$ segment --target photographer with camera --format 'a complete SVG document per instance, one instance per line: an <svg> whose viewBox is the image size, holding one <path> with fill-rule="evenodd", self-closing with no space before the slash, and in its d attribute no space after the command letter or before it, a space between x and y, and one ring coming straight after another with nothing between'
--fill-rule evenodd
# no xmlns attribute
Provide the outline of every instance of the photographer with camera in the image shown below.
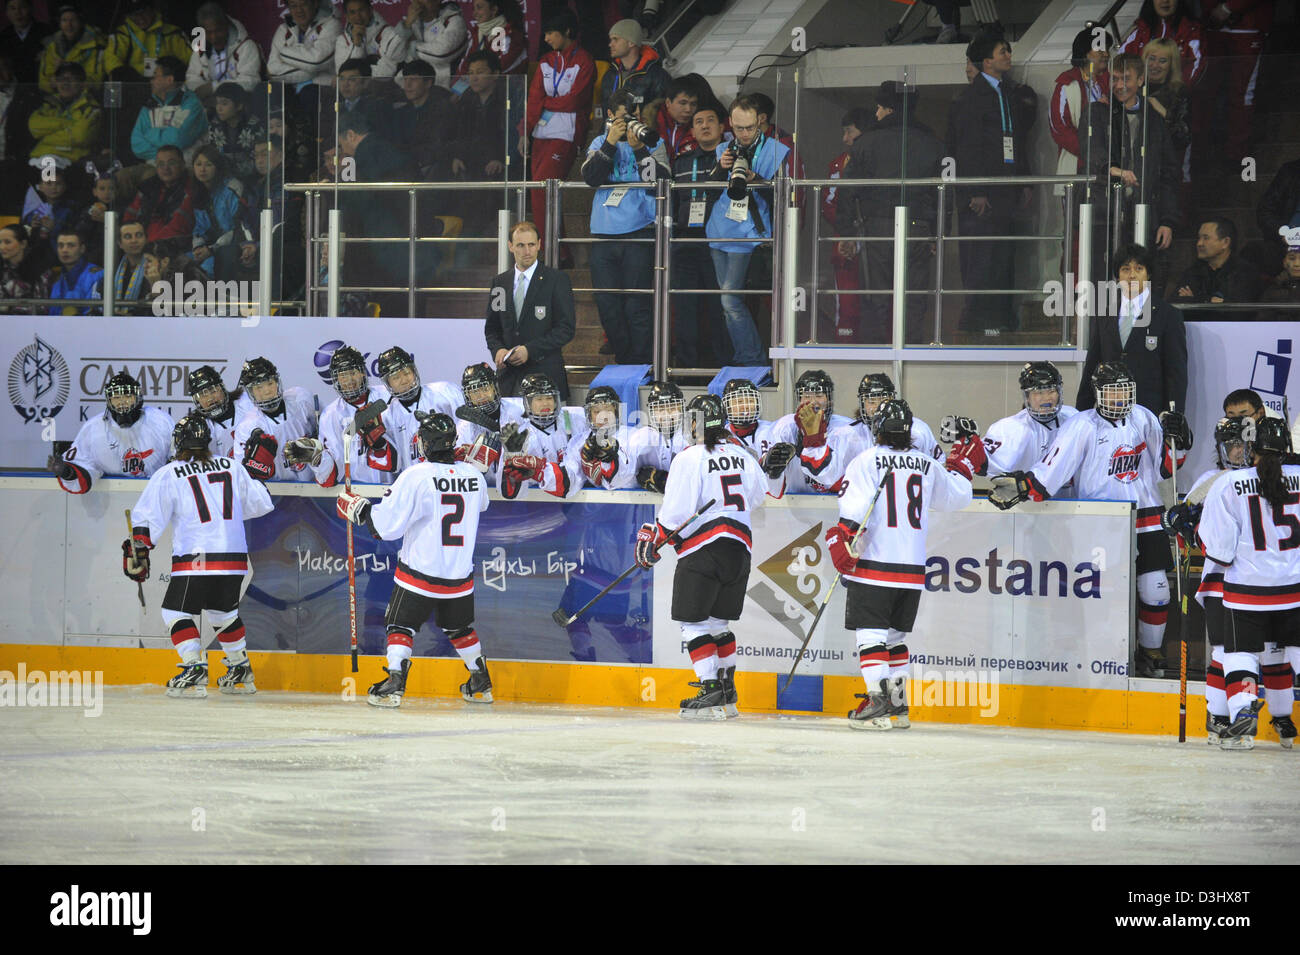
<svg viewBox="0 0 1300 955"><path fill-rule="evenodd" d="M712 179L728 182L728 188L714 205L705 226L708 238L724 240L772 238L771 213L772 189L760 187L768 184L789 152L788 147L764 134L760 129L758 104L751 97L741 96L732 103L729 114L734 140L717 145L717 162ZM724 294L721 298L728 332L734 349L733 365L747 367L765 364L760 338L743 296ZM759 243L744 241L719 241L709 243L719 287L725 292L744 289L750 261Z"/></svg>
<svg viewBox="0 0 1300 955"><path fill-rule="evenodd" d="M584 182L596 188L590 220L590 232L595 241L591 247L590 264L593 287L600 289L651 289L654 252L655 199L652 190L628 188L625 183L652 182L670 175L664 148L657 132L646 125L633 111L633 98L622 89L611 97L605 130L592 141L582 168ZM654 326L651 296L605 291L594 294L600 320L618 364L651 364Z"/></svg>

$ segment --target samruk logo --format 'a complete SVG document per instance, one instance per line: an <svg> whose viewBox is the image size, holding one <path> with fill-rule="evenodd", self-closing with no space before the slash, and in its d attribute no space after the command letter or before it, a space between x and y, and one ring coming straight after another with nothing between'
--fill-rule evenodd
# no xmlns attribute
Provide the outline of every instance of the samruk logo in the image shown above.
<svg viewBox="0 0 1300 955"><path fill-rule="evenodd" d="M34 337L34 342L18 351L11 364L8 378L9 396L15 410L26 423L37 422L57 416L67 402L70 390L70 373L66 362L58 351L38 337Z"/></svg>

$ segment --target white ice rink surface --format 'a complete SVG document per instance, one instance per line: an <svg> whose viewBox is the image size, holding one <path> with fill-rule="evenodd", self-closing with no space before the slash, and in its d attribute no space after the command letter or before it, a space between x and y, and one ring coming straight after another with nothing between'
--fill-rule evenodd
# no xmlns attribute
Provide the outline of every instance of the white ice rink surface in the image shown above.
<svg viewBox="0 0 1300 955"><path fill-rule="evenodd" d="M79 709L0 708L0 863L393 863L986 862L1185 863L1246 859L1300 863L1300 753L1262 742L1253 752L1219 752L1198 738L1180 746L1171 738L921 724L887 733L852 732L842 720L756 716L720 723L685 723L672 712L409 700L396 712L319 695L264 691L251 698L166 699L158 688L107 688L101 717L87 719Z"/></svg>

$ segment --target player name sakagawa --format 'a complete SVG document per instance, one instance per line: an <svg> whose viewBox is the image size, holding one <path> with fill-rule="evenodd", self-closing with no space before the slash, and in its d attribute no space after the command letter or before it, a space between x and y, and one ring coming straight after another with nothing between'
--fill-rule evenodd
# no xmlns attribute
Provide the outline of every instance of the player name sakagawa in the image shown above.
<svg viewBox="0 0 1300 955"><path fill-rule="evenodd" d="M102 671L54 671L28 670L25 663L20 662L16 673L0 669L0 707L81 707L86 718L102 716L104 676Z"/></svg>
<svg viewBox="0 0 1300 955"><path fill-rule="evenodd" d="M82 892L77 884L73 884L68 892L57 892L51 895L50 924L54 926L82 927L101 926L130 926L134 935L149 935L151 930L151 893L147 891L123 892Z"/></svg>
<svg viewBox="0 0 1300 955"><path fill-rule="evenodd" d="M260 281L185 280L179 271L172 279L160 279L151 285L152 300L151 305L153 315L160 317L189 317L208 316L223 317L248 316L255 313L260 297Z"/></svg>

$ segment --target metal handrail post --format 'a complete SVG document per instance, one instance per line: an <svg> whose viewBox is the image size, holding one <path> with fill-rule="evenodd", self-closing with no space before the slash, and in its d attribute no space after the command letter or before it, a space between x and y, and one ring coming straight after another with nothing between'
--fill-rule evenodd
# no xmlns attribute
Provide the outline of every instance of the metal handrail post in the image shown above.
<svg viewBox="0 0 1300 955"><path fill-rule="evenodd" d="M327 317L336 318L339 314L339 288L341 284L339 247L339 209L330 208L327 215L327 301Z"/></svg>
<svg viewBox="0 0 1300 955"><path fill-rule="evenodd" d="M560 222L561 217L559 180L549 178L546 182L545 195L546 235L542 237L544 261L548 267L558 267L559 258Z"/></svg>
<svg viewBox="0 0 1300 955"><path fill-rule="evenodd" d="M1111 232L1111 239L1108 252L1112 254L1122 244L1122 219L1120 203L1120 196L1121 184L1117 183L1112 186L1110 209L1114 210L1112 214L1113 220Z"/></svg>
<svg viewBox="0 0 1300 955"><path fill-rule="evenodd" d="M812 226L813 238L811 249L809 292L807 299L810 322L809 343L818 344L818 295L821 237L820 232L821 186L813 186L812 209L814 210ZM832 284L838 294L838 285L834 278L834 267L832 263ZM835 300L835 312L839 311L838 295ZM786 345L792 345L794 340L792 338ZM831 260L834 264L834 253Z"/></svg>
<svg viewBox="0 0 1300 955"><path fill-rule="evenodd" d="M1086 289L1091 289L1092 219L1094 210L1091 203L1085 202L1080 204L1079 215L1079 247L1077 271L1079 285ZM1089 311L1093 305L1091 295L1085 294L1077 312L1076 349L1085 349L1088 343L1088 333Z"/></svg>
<svg viewBox="0 0 1300 955"><path fill-rule="evenodd" d="M1151 206L1146 203L1138 203L1135 208L1135 213L1133 243L1148 246L1148 224L1150 220L1150 214Z"/></svg>
<svg viewBox="0 0 1300 955"><path fill-rule="evenodd" d="M316 264L314 260L316 217L316 199L318 194L307 190L305 194L305 230L306 234L305 251L306 260L305 287L306 310L309 315L316 311L315 294L317 287L315 280L317 273ZM268 248L273 232L263 229L259 249L264 250ZM268 204L265 213L273 213ZM266 269L263 274L270 275L270 270Z"/></svg>
<svg viewBox="0 0 1300 955"><path fill-rule="evenodd" d="M259 316L269 316L271 312L272 293L274 284L272 246L274 227L274 216L270 208L260 210L259 218ZM309 314L311 310L309 297L307 310Z"/></svg>
<svg viewBox="0 0 1300 955"><path fill-rule="evenodd" d="M900 354L906 338L907 239L909 223L908 206L900 205L894 208L894 265L893 276L894 286L892 299L893 327L892 341L894 349ZM902 382L902 357L896 357L893 362L894 382Z"/></svg>
<svg viewBox="0 0 1300 955"><path fill-rule="evenodd" d="M782 215L783 237L782 264L779 270L775 267L776 258L774 249L774 282L781 282L784 293L781 300L774 299L774 319L777 301L782 301L785 334L781 343L789 349L797 340L797 328L798 314L795 306L797 297L802 297L806 309L811 301L810 318L815 327L816 319L816 300L800 295L797 281L800 211L792 181L789 177L782 177L782 201L780 207ZM785 361L785 379L793 381L793 359L788 357ZM776 324L774 320L773 328L773 344L776 344ZM772 373L776 377L776 362L772 361Z"/></svg>
<svg viewBox="0 0 1300 955"><path fill-rule="evenodd" d="M668 362L666 341L668 337L668 298L665 271L668 219L668 179L657 179L655 186L656 218L654 228L655 239L652 290L652 314L653 318L652 337L653 372L655 380L663 380Z"/></svg>
<svg viewBox="0 0 1300 955"><path fill-rule="evenodd" d="M113 317L115 304L115 275L117 246L116 245L117 213L108 209L104 215L104 254L102 295L103 301L103 313L105 317Z"/></svg>
<svg viewBox="0 0 1300 955"><path fill-rule="evenodd" d="M1064 207L1065 211L1064 230L1064 251L1062 256L1063 270L1062 281L1064 293L1068 300L1077 299L1072 260L1073 242L1073 207L1074 187L1072 183L1066 183L1064 190ZM1069 318L1070 308L1063 308L1060 345L1065 346L1069 345Z"/></svg>
<svg viewBox="0 0 1300 955"><path fill-rule="evenodd" d="M415 317L415 289L417 285L416 278L416 242L417 220L417 199L415 190L410 190L408 194L409 198L409 211L408 215L409 225L408 254L408 302L407 317Z"/></svg>
<svg viewBox="0 0 1300 955"><path fill-rule="evenodd" d="M510 222L510 211L506 208L498 210L497 272L501 273L506 271L510 266L509 238Z"/></svg>
<svg viewBox="0 0 1300 955"><path fill-rule="evenodd" d="M936 222L935 321L932 345L942 344L943 283L944 263L944 238L947 219L946 198L946 185L941 183L937 186L938 200Z"/></svg>

